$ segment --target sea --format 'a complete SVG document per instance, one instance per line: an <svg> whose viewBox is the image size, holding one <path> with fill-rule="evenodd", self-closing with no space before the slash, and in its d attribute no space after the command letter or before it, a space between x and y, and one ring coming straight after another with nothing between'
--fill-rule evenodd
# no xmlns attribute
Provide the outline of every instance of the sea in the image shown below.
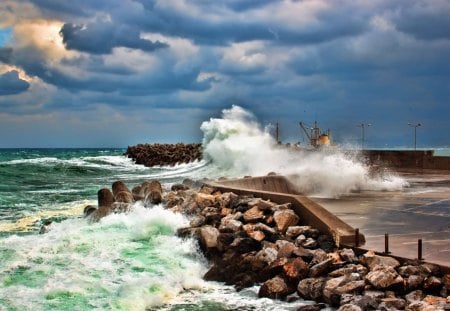
<svg viewBox="0 0 450 311"><path fill-rule="evenodd" d="M222 310L295 310L300 306L313 302L300 300L292 303L257 297L258 285L236 293L233 287L215 282L206 282L201 278L208 269L208 263L201 253L195 241L191 239L182 239L176 236L177 229L189 225L189 218L165 209L163 204L146 208L138 202L129 213L109 215L96 223L89 223L83 216L84 206L97 204L97 191L121 179L131 188L147 180L158 179L166 190L187 178L196 179L268 174L272 171L292 176L298 188L308 194L325 197L338 197L355 190L366 189L385 191L398 191L408 186L405 180L391 173L385 173L375 176L354 156L336 150L316 153L298 151L279 147L266 128L262 127L250 112L237 106L223 111L222 117L209 119L202 124L204 159L193 163L150 168L138 165L124 155L124 148L73 149L0 149L0 310ZM40 227L47 221L52 221L49 232L41 234Z"/></svg>

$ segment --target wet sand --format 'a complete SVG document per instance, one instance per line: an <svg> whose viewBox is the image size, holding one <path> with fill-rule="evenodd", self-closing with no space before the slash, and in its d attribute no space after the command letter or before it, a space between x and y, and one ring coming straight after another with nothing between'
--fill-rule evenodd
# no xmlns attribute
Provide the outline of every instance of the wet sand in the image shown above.
<svg viewBox="0 0 450 311"><path fill-rule="evenodd" d="M411 185L402 192L378 192L364 191L336 199L330 199L312 198L319 204L355 228L359 228L366 238L365 248L376 250L381 252L385 250L385 233L389 233L389 251L396 255L411 258L418 258L418 239L422 239L423 247L422 257L427 261L450 266L450 172L404 172L400 173Z"/></svg>

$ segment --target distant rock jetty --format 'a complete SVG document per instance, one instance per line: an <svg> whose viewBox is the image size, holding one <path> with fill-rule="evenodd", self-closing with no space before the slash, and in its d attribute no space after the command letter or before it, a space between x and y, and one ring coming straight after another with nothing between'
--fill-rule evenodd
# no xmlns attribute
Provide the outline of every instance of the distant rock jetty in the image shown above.
<svg viewBox="0 0 450 311"><path fill-rule="evenodd" d="M199 182L188 180L165 189L157 180L149 180L130 190L123 182L117 181L112 186L112 190L105 188L98 191L98 207L86 206L85 215L90 221L97 221L111 213L125 213L131 210L136 202L140 201L143 206L148 207L159 204L176 213L182 213L190 219L190 226L178 230L178 236L195 238L206 257L210 260L211 266L204 279L218 281L235 286L237 290L260 284L259 296L292 301L301 299L314 300L317 304L300 307L296 310L319 310L330 305L341 310L447 310L450 303L450 274L441 270L439 266L414 260L401 263L393 257L377 255L370 251L359 256L350 248L338 249L331 237L308 224L291 209L290 203L281 204L246 195L238 195L232 192L223 192Z"/></svg>
<svg viewBox="0 0 450 311"><path fill-rule="evenodd" d="M181 163L188 163L202 159L202 155L201 144L190 144L179 143L175 144L139 144L135 146L129 146L124 154L134 160L136 164L140 164L148 167L157 166L172 166Z"/></svg>

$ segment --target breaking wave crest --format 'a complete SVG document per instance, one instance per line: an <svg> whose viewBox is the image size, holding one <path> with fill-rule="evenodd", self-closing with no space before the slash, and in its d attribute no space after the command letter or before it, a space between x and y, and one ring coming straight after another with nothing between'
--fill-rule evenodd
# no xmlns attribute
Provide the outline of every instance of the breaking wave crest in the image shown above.
<svg viewBox="0 0 450 311"><path fill-rule="evenodd" d="M232 106L232 108L223 110L221 118L213 118L202 123L201 129L204 133L203 144L204 157L208 159L226 175L235 177L245 175L259 176L274 172L288 176L298 188L302 192L309 195L329 197L336 197L360 190L400 190L408 184L403 179L391 173L382 172L375 175L371 173L369 167L361 162L355 154L350 154L336 148L329 148L315 151L294 149L278 145L267 129L262 128L252 113L238 106Z"/></svg>

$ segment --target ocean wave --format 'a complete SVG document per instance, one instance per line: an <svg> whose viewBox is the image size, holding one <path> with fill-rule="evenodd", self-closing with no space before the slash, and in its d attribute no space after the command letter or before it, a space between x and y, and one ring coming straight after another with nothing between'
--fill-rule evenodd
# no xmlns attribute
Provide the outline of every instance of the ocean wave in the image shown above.
<svg viewBox="0 0 450 311"><path fill-rule="evenodd" d="M204 134L203 143L204 157L221 170L227 174L237 176L250 175L259 176L274 172L288 176L293 176L292 180L299 191L309 195L328 197L338 197L359 190L400 190L409 184L396 174L380 172L376 177L371 173L369 167L362 162L357 156L348 154L336 148L325 148L321 150L311 151L301 149L297 150L278 145L267 129L263 129L252 113L238 106L233 106L232 108L223 110L221 118L213 118L202 123L201 128Z"/></svg>
<svg viewBox="0 0 450 311"><path fill-rule="evenodd" d="M96 309L109 310L113 309L130 310L143 310L150 307L169 303L181 292L187 290L200 290L208 286L201 276L206 272L206 262L198 250L197 244L191 239L183 240L174 235L177 228L187 225L188 220L179 214L174 214L159 206L149 209L137 205L130 214L115 214L104 218L98 223L89 225L85 219L72 219L53 224L50 231L44 235L14 236L3 239L0 248L2 284L0 284L0 307L40 310L61 310L68 306L75 310Z"/></svg>

